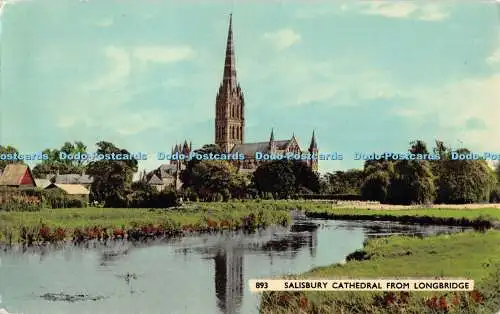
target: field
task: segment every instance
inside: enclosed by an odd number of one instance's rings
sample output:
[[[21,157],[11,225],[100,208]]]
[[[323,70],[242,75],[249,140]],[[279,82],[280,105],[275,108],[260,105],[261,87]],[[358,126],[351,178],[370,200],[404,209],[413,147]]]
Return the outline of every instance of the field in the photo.
[[[289,278],[325,279],[346,278],[364,278],[425,277],[429,278],[442,277],[457,277],[474,279],[476,291],[472,293],[456,293],[412,292],[408,295],[395,293],[359,292],[276,292],[264,293],[261,309],[263,313],[412,313],[492,313],[500,309],[500,231],[492,230],[484,233],[472,232],[424,238],[394,237],[376,239],[368,241],[363,251],[353,255],[362,256],[361,260],[351,260],[342,265],[338,264],[314,269],[306,273]]]
[[[308,216],[312,217],[321,218],[355,220],[377,220],[398,221],[408,223],[414,223],[473,226],[489,228],[490,227],[500,227],[500,207],[495,204],[446,205],[441,205],[432,207],[385,205],[355,202],[340,204],[336,204],[329,202],[296,202],[294,207],[304,210]]]
[[[227,229],[239,229],[248,219],[255,226],[262,227],[273,224],[287,224],[290,219],[286,206],[272,203],[263,203],[258,206],[250,202],[232,202],[230,203],[194,203],[175,209],[150,209],[128,208],[99,208],[95,207],[63,209],[43,209],[37,212],[0,212],[0,242],[19,242],[22,228],[36,232],[42,228],[59,229],[70,237],[75,230],[86,229],[120,229],[124,231],[134,228],[142,228],[148,226],[161,226],[162,230],[171,231],[189,230],[196,231]]]

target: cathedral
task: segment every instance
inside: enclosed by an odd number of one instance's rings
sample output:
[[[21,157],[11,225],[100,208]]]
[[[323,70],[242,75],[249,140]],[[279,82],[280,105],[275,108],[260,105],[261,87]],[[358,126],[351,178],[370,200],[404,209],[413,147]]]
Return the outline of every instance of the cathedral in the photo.
[[[263,161],[255,160],[256,152],[267,154],[305,153],[318,154],[318,149],[314,131],[308,148],[302,150],[294,134],[290,139],[280,140],[275,140],[273,128],[267,141],[250,143],[244,143],[245,128],[245,104],[243,92],[237,80],[232,25],[232,15],[230,15],[225,57],[223,76],[216,98],[215,137],[215,144],[219,146],[224,153],[241,153],[245,156],[244,160],[232,161],[240,172],[254,172]],[[168,186],[180,187],[179,172],[185,168],[187,163],[171,160],[169,164],[165,164],[148,174],[144,174],[143,178],[150,184],[161,190]],[[184,140],[184,144],[177,144],[172,150],[172,154],[177,153],[188,155],[192,150],[191,144]],[[318,160],[307,160],[307,165],[318,172]]]
[[[261,162],[254,159],[256,152],[276,154],[283,154],[291,152],[296,153],[311,153],[318,154],[318,149],[316,139],[313,131],[309,147],[307,150],[302,150],[294,134],[290,139],[282,140],[275,140],[274,135],[274,130],[272,130],[268,141],[263,142],[247,143],[244,142],[245,130],[245,103],[242,89],[237,80],[232,24],[232,15],[230,15],[225,57],[223,76],[216,98],[215,137],[215,142],[225,153],[241,153],[245,155],[245,160],[235,162],[239,170],[253,172]],[[311,160],[306,162],[313,170],[318,171],[318,160]]]

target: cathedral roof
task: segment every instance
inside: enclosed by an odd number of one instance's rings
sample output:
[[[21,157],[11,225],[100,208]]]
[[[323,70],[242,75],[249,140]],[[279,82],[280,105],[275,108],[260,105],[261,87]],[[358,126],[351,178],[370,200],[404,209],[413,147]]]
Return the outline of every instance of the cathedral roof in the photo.
[[[267,141],[265,142],[248,143],[240,144],[236,144],[231,151],[233,153],[237,152],[242,153],[247,156],[254,156],[256,152],[269,153],[269,142]],[[277,151],[284,151],[287,147],[290,144],[291,140],[277,140],[279,141],[274,141]]]

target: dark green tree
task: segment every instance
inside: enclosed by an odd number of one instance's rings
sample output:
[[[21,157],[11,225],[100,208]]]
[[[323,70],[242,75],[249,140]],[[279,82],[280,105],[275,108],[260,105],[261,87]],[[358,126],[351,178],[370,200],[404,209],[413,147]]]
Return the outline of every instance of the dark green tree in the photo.
[[[441,203],[471,203],[488,201],[496,183],[496,179],[490,168],[484,160],[456,160],[446,159],[441,161],[439,177],[437,180],[438,194],[437,202]],[[457,153],[464,154],[471,153],[467,148],[457,149]]]
[[[200,184],[196,181],[200,179],[194,175],[193,170],[197,164],[198,164],[203,160],[194,159],[188,161],[185,169],[181,171],[179,176],[184,188],[192,188],[192,190],[197,190],[196,185]],[[218,145],[212,144],[208,144],[199,149],[194,151],[195,153],[203,155],[204,154],[208,154],[212,153],[213,154],[222,153],[222,151]]]
[[[361,187],[363,183],[364,178],[364,174],[363,170],[355,169],[350,169],[346,171],[337,171],[333,173],[328,173],[324,175],[323,179],[325,183],[322,188],[322,193],[335,194],[360,194]]]
[[[295,191],[297,192],[318,193],[320,189],[320,182],[318,174],[313,171],[307,164],[302,161],[292,161],[291,165],[295,178]]]
[[[388,197],[390,183],[394,173],[394,162],[386,160],[370,160],[365,162],[364,169],[364,180],[361,187],[361,195],[363,199],[371,201],[378,201],[382,203],[386,202]]]
[[[261,193],[271,193],[279,198],[286,198],[295,193],[296,181],[296,177],[293,168],[292,162],[287,160],[277,160],[261,164],[254,173],[253,179],[256,189]]]
[[[0,145],[0,154],[12,154],[19,153],[17,149],[14,147],[9,145],[5,146]],[[23,161],[21,160],[1,160],[0,158],[0,170],[3,170],[6,166],[8,164],[19,163],[23,163]]]
[[[129,160],[99,160],[90,162],[87,168],[87,172],[94,180],[91,188],[93,200],[104,202],[106,207],[123,207],[127,206],[127,195],[130,194],[133,175],[138,169],[138,161],[134,159]],[[113,153],[130,154],[127,150],[119,148],[109,142],[101,141],[96,144],[98,154],[109,154]]]

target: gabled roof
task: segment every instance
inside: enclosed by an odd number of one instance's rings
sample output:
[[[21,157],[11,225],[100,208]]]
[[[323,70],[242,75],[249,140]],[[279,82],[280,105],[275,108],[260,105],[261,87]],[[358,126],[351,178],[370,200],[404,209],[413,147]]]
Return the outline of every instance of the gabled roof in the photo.
[[[236,144],[231,151],[231,153],[236,153],[236,152],[244,154],[246,156],[254,156],[256,152],[269,153],[269,141],[265,142],[248,143],[240,144]],[[285,150],[289,144],[290,144],[291,140],[279,140],[274,142],[277,150]]]
[[[51,181],[47,179],[34,179],[37,187],[42,188],[42,189],[45,188],[51,184]]]
[[[0,178],[0,185],[7,186],[19,186],[21,183],[21,181],[28,170],[30,176],[35,183],[33,176],[30,169],[28,165],[22,164],[8,164],[5,168]]]
[[[174,176],[176,171],[177,171],[177,166],[173,164],[162,164],[158,169],[160,178],[162,179]]]
[[[159,177],[153,174],[153,176],[149,179],[147,183],[151,185],[163,185],[163,184],[162,180],[158,178]]]
[[[65,174],[63,175],[56,175],[53,179],[55,184],[92,184],[93,182],[93,178],[88,175],[84,174],[83,175],[77,174]]]
[[[71,195],[89,195],[90,191],[82,185],[78,184],[55,184],[53,183],[46,187],[46,189],[54,188],[58,188]]]

